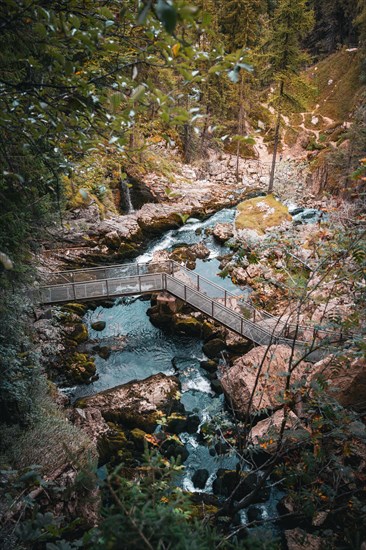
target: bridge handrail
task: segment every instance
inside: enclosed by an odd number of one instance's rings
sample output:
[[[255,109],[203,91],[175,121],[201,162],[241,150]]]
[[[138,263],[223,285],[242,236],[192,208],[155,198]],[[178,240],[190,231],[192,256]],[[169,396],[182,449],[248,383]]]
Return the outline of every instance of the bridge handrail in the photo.
[[[222,287],[189,269],[172,260],[169,261],[173,263],[172,264],[177,266],[181,270],[187,272],[189,276],[192,274],[201,281],[203,281],[209,285],[225,292],[226,295],[237,300],[239,298],[244,305],[257,313],[258,317],[265,317],[268,319],[272,319],[277,325],[283,325],[283,329],[287,328],[288,329],[302,330],[323,332],[335,335],[339,335],[339,332],[324,328],[320,328],[316,329],[314,325],[302,325],[294,323],[290,323],[261,309],[255,307],[250,300],[246,300],[231,292],[226,290]]]
[[[242,315],[232,310],[226,306],[216,301],[209,297],[206,298],[216,305],[214,306],[220,308],[228,313],[232,318],[235,317],[241,322],[241,332],[243,332],[243,325],[257,332],[260,332],[262,335],[270,337],[273,341],[273,343],[281,343],[292,346],[293,342],[293,339],[275,334],[276,326],[271,330],[262,326],[261,326],[246,318]],[[199,296],[201,294],[198,290],[193,289],[172,275],[166,274],[164,276],[184,288],[185,287]],[[296,345],[299,345],[303,347],[310,346],[315,342],[317,329],[313,331],[313,341],[309,344],[305,341],[296,339]],[[333,334],[339,336],[339,333],[332,332]],[[213,312],[214,314],[214,307]]]
[[[209,286],[217,289],[227,297],[237,300],[240,298],[242,304],[254,312],[260,318],[272,319],[278,328],[282,327],[282,330],[308,331],[322,333],[339,337],[340,333],[326,328],[318,328],[314,325],[304,325],[289,323],[261,309],[257,308],[249,301],[227,290],[222,287],[173,260],[164,260],[159,262],[148,262],[140,264],[134,263],[129,263],[94,267],[77,270],[68,270],[51,273],[48,274],[51,276],[59,276],[63,277],[70,274],[73,278],[74,273],[81,273],[100,272],[109,270],[122,268],[127,269],[132,268],[137,273],[134,275],[126,275],[122,277],[108,277],[97,279],[98,282],[112,281],[136,277],[143,277],[154,274],[164,273],[165,272],[138,273],[145,268],[150,268],[167,266],[171,275],[175,281],[182,282],[178,278],[174,277],[175,269],[186,273],[190,279],[193,275],[197,281],[203,282]],[[47,288],[63,287],[67,284],[72,285],[81,285],[94,282],[97,280],[74,281],[72,280],[65,283],[49,284],[38,287],[39,290]],[[252,322],[242,315],[229,308],[226,308],[233,314],[244,319],[247,324]],[[210,300],[222,305],[218,299],[209,297]],[[264,330],[257,323],[253,323],[257,330]],[[184,285],[192,290],[196,290],[188,285]],[[271,335],[271,330],[265,333]],[[198,290],[202,294],[206,293]]]

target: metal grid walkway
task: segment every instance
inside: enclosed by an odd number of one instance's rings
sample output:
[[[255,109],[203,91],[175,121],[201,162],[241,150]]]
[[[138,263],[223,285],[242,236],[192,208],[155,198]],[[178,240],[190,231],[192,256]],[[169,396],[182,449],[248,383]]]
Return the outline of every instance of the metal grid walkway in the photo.
[[[304,353],[311,353],[313,358],[316,354],[315,348],[332,345],[342,340],[342,334],[310,326],[294,325],[254,307],[250,301],[227,291],[218,285],[173,261],[142,264],[127,264],[52,273],[47,275],[44,286],[32,291],[34,300],[42,304],[54,304],[75,301],[86,301],[164,291],[182,300],[238,334],[260,345],[283,344],[303,349]]]

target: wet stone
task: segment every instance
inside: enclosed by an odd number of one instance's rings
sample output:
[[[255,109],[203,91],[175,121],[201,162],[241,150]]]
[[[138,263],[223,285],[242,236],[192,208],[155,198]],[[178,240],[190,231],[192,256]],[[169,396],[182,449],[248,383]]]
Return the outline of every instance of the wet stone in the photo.
[[[209,474],[208,470],[204,469],[199,469],[193,474],[192,479],[193,484],[195,488],[202,489],[204,489],[205,486],[209,476]]]
[[[221,455],[228,454],[230,451],[230,446],[228,443],[221,441],[217,443],[216,442],[215,449],[217,455]]]
[[[97,321],[92,323],[91,324],[91,328],[96,331],[102,331],[104,330],[106,326],[106,322],[104,321]]]
[[[209,373],[215,373],[217,369],[218,365],[215,361],[211,360],[206,360],[208,361],[201,361],[200,363],[200,367]]]
[[[200,418],[198,415],[194,414],[195,415],[190,415],[188,416],[186,424],[185,429],[189,434],[193,434],[196,433],[199,427],[200,423]]]
[[[262,510],[260,507],[256,506],[253,505],[248,508],[247,513],[248,520],[250,523],[253,522],[258,521],[262,519]]]
[[[168,440],[164,441],[161,447],[161,451],[164,456],[169,459],[172,458],[176,459],[180,459],[181,463],[185,462],[189,455],[189,453],[186,447],[176,441],[168,439]]]
[[[211,387],[214,392],[219,395],[223,393],[223,389],[220,380],[216,379],[211,381]]]

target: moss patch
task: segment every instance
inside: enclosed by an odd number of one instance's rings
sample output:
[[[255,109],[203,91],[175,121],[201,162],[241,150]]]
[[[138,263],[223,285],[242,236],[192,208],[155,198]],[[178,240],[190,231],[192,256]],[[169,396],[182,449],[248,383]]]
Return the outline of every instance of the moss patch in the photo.
[[[89,339],[89,336],[87,326],[83,323],[77,323],[73,332],[71,336],[71,339],[75,341],[75,342],[79,344],[85,342]]]
[[[95,363],[93,358],[85,354],[81,353],[73,353],[68,359],[65,366],[66,375],[69,381],[76,384],[83,383],[90,383],[96,374],[96,368]]]
[[[287,207],[275,199],[273,195],[267,195],[269,196],[250,199],[239,204],[237,208],[239,213],[236,219],[236,229],[251,229],[256,231],[261,235],[265,234],[265,229],[277,226],[286,221],[291,221],[292,219],[288,211]]]
[[[71,302],[73,303],[68,303],[62,306],[62,311],[64,311],[74,313],[80,316],[80,317],[84,316],[87,310],[87,306],[85,304],[79,303],[75,303]]]

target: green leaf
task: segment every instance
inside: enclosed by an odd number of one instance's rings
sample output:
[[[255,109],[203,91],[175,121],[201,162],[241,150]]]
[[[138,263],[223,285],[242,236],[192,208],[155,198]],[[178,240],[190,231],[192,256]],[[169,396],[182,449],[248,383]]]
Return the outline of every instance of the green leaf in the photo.
[[[113,12],[106,7],[102,7],[98,9],[99,13],[99,14],[103,16],[105,19],[112,20],[114,19],[114,15]]]
[[[131,95],[131,100],[134,101],[138,101],[145,93],[146,89],[144,85],[138,85],[133,91]]]
[[[166,31],[171,35],[174,31],[176,26],[177,20],[177,13],[175,8],[169,4],[164,0],[158,0],[155,10],[157,16],[159,20],[163,25]]]
[[[121,104],[124,100],[125,98],[123,93],[119,92],[116,92],[112,94],[110,98],[110,102],[112,109],[114,112],[117,111]]]
[[[137,18],[137,24],[139,25],[143,25],[145,22],[149,12],[151,10],[152,0],[149,0],[143,7],[140,11]]]

